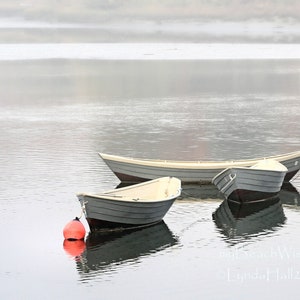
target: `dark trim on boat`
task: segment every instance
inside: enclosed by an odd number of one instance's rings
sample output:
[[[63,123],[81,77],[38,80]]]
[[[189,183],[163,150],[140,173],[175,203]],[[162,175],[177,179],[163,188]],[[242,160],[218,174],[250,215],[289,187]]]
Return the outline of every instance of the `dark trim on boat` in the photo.
[[[269,199],[279,194],[278,193],[278,192],[271,193],[256,191],[246,190],[242,189],[238,189],[234,191],[229,195],[228,200],[234,201],[240,203],[244,203],[255,202],[264,200]]]
[[[121,173],[115,172],[113,173],[118,177],[121,182],[138,183],[147,181],[151,180],[149,179],[143,178],[135,176],[133,176]]]
[[[91,231],[94,232],[99,232],[118,231],[133,230],[135,229],[147,227],[154,225],[160,222],[162,222],[162,220],[157,221],[155,222],[144,224],[127,224],[115,222],[111,222],[92,218],[86,218],[87,221]]]

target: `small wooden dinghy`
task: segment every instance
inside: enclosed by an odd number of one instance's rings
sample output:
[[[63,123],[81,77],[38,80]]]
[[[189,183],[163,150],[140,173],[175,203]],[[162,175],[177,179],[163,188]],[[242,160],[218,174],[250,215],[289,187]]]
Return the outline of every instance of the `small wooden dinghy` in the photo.
[[[256,201],[272,197],[279,193],[285,176],[287,172],[287,169],[284,165],[273,159],[266,159],[260,161],[252,167],[234,167],[226,169],[214,177],[212,181],[224,195],[226,199],[231,199],[242,203],[247,202]]]
[[[120,180],[122,182],[140,182],[166,176],[172,176],[180,179],[184,183],[206,183],[211,184],[212,178],[225,169],[235,167],[250,167],[256,164],[264,158],[259,158],[239,160],[221,161],[184,161],[162,160],[148,159],[132,158],[100,153],[99,154],[100,156],[107,165]],[[288,170],[284,179],[286,182],[292,179],[299,170],[300,168],[300,151],[293,152],[281,155],[266,157],[266,159],[273,159],[286,166]]]
[[[82,207],[91,230],[102,228],[127,227],[149,225],[161,221],[176,199],[181,193],[181,181],[173,177],[162,177],[154,180],[117,189],[98,194],[87,194],[83,193],[77,195]]]

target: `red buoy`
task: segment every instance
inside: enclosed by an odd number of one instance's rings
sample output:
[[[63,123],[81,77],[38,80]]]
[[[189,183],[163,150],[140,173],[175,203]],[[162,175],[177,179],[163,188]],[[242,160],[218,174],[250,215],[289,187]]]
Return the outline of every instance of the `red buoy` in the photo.
[[[64,227],[63,232],[64,238],[68,240],[79,240],[84,239],[86,231],[83,225],[77,217],[75,219],[71,221]]]

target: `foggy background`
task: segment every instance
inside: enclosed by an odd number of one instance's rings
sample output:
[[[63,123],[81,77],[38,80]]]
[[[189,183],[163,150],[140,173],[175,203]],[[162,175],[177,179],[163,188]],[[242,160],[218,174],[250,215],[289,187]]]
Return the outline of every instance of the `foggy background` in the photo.
[[[53,21],[84,22],[91,22],[95,23],[104,22],[109,20],[132,19],[150,19],[154,20],[183,19],[189,20],[192,18],[197,20],[202,19],[220,18],[224,20],[242,20],[252,18],[270,19],[279,18],[298,19],[300,10],[300,3],[296,0],[254,0],[250,1],[240,0],[155,0],[76,0],[78,1],[70,0],[13,0],[9,1],[1,1],[0,8],[2,17],[22,17],[31,19]]]
[[[0,2],[0,42],[7,42],[136,42],[217,42],[243,42],[298,43],[300,39],[300,24],[299,20],[300,6],[300,1],[294,0],[264,0],[245,1],[241,0],[180,0],[130,0],[126,1],[120,0],[50,0],[13,0]]]

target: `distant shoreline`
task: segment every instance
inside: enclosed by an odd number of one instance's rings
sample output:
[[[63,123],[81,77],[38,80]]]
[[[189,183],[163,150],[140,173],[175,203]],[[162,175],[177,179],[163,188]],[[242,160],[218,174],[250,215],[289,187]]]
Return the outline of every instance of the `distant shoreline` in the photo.
[[[24,60],[47,59],[63,59],[104,60],[226,60],[249,59],[300,59],[300,44],[237,44],[217,43],[213,44],[191,43],[67,43],[35,44],[25,43],[27,44],[0,44],[0,60]]]

